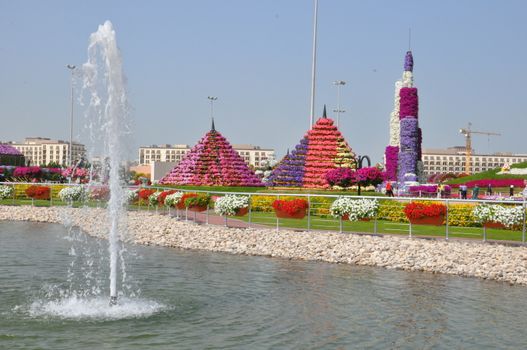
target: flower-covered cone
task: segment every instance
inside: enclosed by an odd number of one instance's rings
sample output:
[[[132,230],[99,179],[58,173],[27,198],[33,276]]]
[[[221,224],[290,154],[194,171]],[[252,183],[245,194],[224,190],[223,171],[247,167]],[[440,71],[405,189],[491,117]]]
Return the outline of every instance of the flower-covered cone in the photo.
[[[160,184],[192,185],[205,186],[263,186],[261,181],[232,147],[228,141],[220,133],[213,129],[206,134],[187,154],[179,164],[160,180]]]
[[[332,120],[328,118],[320,118],[313,127],[305,136],[296,147],[294,151],[287,155],[273,171],[270,178],[270,186],[280,187],[328,188],[329,185],[326,179],[326,174],[329,170],[341,167],[345,167],[356,168],[355,156],[348,144]]]

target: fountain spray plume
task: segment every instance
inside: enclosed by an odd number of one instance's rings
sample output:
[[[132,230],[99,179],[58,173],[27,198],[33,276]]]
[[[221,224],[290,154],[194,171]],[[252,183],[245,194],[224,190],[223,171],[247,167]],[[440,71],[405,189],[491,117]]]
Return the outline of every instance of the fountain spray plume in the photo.
[[[98,145],[102,146],[101,155],[101,162],[108,161],[109,173],[108,181],[110,193],[110,198],[108,203],[109,229],[110,274],[110,305],[115,305],[117,301],[117,279],[121,245],[120,241],[124,230],[122,223],[125,213],[124,208],[124,181],[120,176],[120,168],[124,160],[123,151],[125,137],[128,133],[128,126],[129,110],[125,85],[125,77],[123,73],[121,56],[116,41],[116,35],[111,22],[107,21],[99,26],[97,31],[91,34],[88,49],[88,61],[83,65],[84,79],[84,90],[88,92],[89,96],[88,118],[94,138],[100,137]]]

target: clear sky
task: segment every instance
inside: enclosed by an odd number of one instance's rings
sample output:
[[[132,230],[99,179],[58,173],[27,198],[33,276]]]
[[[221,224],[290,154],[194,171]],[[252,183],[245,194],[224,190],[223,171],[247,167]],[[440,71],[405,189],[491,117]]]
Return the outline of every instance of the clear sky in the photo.
[[[168,143],[194,144],[210,127],[208,95],[218,96],[215,106],[216,127],[234,144],[246,143],[275,148],[279,156],[297,144],[309,126],[313,0],[279,0],[97,1],[48,1],[0,0],[0,141],[21,140],[28,135],[69,139],[69,74],[65,64],[81,64],[86,61],[88,38],[106,19],[112,21],[123,58],[133,112],[135,136],[133,146]],[[331,111],[336,105],[336,90],[331,81],[344,79],[348,84],[342,88],[341,105],[347,112],[341,116],[341,129],[353,150],[379,161],[388,142],[389,115],[393,107],[394,82],[402,75],[404,55],[408,47],[408,28],[412,27],[412,48],[415,60],[414,73],[420,96],[420,123],[423,130],[425,148],[439,148],[465,143],[458,130],[471,121],[475,130],[499,132],[501,137],[474,136],[474,146],[478,152],[509,151],[527,153],[525,134],[527,127],[527,1],[494,0],[392,1],[319,0],[318,66],[316,110],[319,116],[325,103]],[[74,135],[84,136],[79,120]],[[75,106],[76,118],[81,118],[80,106]]]

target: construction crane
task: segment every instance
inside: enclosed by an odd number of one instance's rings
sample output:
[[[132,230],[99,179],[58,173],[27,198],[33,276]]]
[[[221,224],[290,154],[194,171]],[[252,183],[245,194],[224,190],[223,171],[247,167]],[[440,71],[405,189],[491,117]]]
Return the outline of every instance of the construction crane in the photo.
[[[465,169],[465,173],[469,175],[472,173],[472,147],[471,142],[472,134],[476,134],[487,135],[488,137],[493,136],[501,136],[501,134],[493,132],[474,131],[471,129],[472,123],[469,122],[467,128],[460,129],[460,133],[464,135],[466,140],[466,154]]]

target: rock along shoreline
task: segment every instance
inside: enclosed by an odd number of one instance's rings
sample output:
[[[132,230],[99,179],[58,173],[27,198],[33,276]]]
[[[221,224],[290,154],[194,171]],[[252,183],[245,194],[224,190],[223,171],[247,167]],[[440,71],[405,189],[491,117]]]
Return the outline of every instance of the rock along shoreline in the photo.
[[[378,236],[316,232],[303,232],[268,229],[244,229],[210,225],[201,225],[178,221],[174,218],[150,212],[129,211],[127,217],[128,230],[125,239],[129,243],[249,255],[256,255],[325,262],[373,266],[412,271],[422,271],[488,279],[516,284],[527,285],[527,247],[523,246],[514,247],[497,244],[484,244],[477,242],[427,240],[393,236]],[[76,226],[88,234],[100,238],[107,238],[107,214],[105,209],[17,206],[0,206],[0,220],[23,221],[54,223]]]

